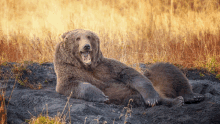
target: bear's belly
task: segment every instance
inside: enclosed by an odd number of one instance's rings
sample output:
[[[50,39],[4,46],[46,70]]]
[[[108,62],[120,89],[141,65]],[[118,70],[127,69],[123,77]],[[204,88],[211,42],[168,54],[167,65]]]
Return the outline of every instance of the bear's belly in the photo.
[[[108,95],[109,100],[105,103],[111,103],[120,105],[121,104],[126,105],[128,103],[129,99],[134,99],[135,101],[138,97],[139,100],[141,95],[136,91],[130,88],[123,84],[120,84],[114,83],[112,84],[107,88],[104,91],[104,93],[107,97]]]

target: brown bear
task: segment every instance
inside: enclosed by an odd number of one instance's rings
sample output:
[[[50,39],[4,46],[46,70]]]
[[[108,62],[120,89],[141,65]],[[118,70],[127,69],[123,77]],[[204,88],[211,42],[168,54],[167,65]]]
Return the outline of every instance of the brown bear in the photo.
[[[80,29],[77,29],[72,31],[67,32],[62,35],[62,42],[59,43],[56,48],[54,61],[55,71],[57,76],[57,80],[56,91],[61,94],[68,95],[72,93],[72,97],[82,99],[89,101],[104,102],[118,104],[126,104],[128,99],[133,98],[142,104],[141,102],[149,106],[153,106],[159,103],[170,105],[177,105],[179,106],[183,104],[183,97],[178,97],[174,99],[161,98],[158,93],[154,88],[150,80],[146,77],[134,69],[116,60],[103,57],[102,53],[100,49],[100,41],[98,36],[94,33],[92,31]]]
[[[144,74],[147,78],[151,80],[152,83],[154,88],[159,94],[162,98],[175,98],[179,96],[181,96],[184,98],[184,102],[189,103],[201,101],[204,99],[204,95],[196,93],[193,93],[191,86],[188,81],[188,80],[184,74],[178,68],[173,65],[169,63],[156,63],[152,65],[144,72]]]

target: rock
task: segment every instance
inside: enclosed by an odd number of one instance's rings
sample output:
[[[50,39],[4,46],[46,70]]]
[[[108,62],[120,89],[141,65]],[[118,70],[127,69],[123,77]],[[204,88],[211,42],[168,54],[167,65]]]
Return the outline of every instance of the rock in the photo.
[[[1,88],[6,90],[6,94],[7,124],[16,124],[25,123],[25,121],[33,116],[37,117],[39,114],[46,115],[53,117],[57,115],[61,115],[66,116],[66,122],[69,123],[80,124],[84,123],[89,124],[101,124],[105,123],[110,124],[123,124],[126,120],[127,124],[133,124],[162,123],[181,123],[185,124],[194,123],[211,123],[215,124],[220,123],[220,81],[202,80],[189,80],[194,92],[204,94],[206,97],[204,101],[197,103],[190,104],[186,104],[180,107],[168,107],[161,105],[145,108],[146,107],[128,108],[124,108],[125,106],[121,105],[107,104],[103,103],[89,102],[79,99],[70,98],[68,102],[68,97],[60,94],[56,93],[55,89],[56,81],[56,76],[53,67],[52,63],[41,64],[34,63],[29,65],[25,65],[26,70],[18,70],[21,74],[19,78],[23,81],[27,80],[26,81],[31,84],[41,84],[41,89],[32,89],[27,86],[24,86],[15,79],[17,72],[13,71],[14,65],[17,63],[10,63],[6,66],[0,66],[0,84]]]

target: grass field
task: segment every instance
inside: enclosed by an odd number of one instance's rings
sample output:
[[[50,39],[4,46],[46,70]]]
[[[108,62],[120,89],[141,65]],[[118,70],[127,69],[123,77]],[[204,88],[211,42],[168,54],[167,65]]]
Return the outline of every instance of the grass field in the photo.
[[[97,33],[101,40],[101,49],[105,57],[114,58],[127,64],[140,63],[153,63],[157,61],[163,61],[181,65],[188,67],[205,67],[213,70],[219,70],[220,54],[220,0],[139,0],[137,3],[132,0],[120,0],[120,2],[115,0],[108,1],[108,0],[47,0],[48,1],[40,0],[1,0],[0,23],[0,63],[7,61],[20,62],[24,61],[45,62],[52,62],[53,58],[55,45],[59,42],[59,38],[61,34],[67,31],[79,28],[88,29]]]

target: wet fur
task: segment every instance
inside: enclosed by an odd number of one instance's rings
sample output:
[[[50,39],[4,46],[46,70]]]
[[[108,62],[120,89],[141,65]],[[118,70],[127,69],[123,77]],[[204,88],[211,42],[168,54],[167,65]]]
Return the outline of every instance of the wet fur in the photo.
[[[156,63],[149,67],[144,73],[145,76],[149,79],[150,79],[155,89],[160,95],[163,98],[175,98],[179,96],[181,96],[183,97],[185,102],[195,102],[202,101],[204,98],[204,96],[200,94],[196,93],[193,93],[192,88],[188,81],[188,80],[184,74],[176,67],[173,65],[169,63]]]

